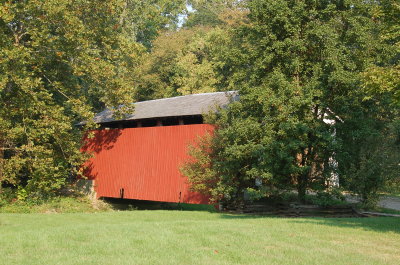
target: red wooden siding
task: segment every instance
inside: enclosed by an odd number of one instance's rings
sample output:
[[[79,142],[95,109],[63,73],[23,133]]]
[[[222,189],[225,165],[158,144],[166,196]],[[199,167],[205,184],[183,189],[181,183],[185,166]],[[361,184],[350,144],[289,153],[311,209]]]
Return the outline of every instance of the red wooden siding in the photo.
[[[186,147],[197,139],[197,137],[213,131],[213,126],[206,124],[193,125],[116,129],[95,131],[95,137],[89,140],[84,150],[94,152],[95,156],[87,162],[86,177],[95,180],[95,188],[98,197],[109,197],[120,198],[120,189],[124,189],[124,198],[131,199],[171,202],[178,202],[202,204],[208,203],[207,198],[201,195],[190,191],[187,179],[180,174],[179,168],[188,156]]]

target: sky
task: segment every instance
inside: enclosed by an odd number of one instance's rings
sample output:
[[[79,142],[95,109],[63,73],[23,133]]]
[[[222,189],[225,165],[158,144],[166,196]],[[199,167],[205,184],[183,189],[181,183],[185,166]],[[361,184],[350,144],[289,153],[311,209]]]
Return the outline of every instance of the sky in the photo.
[[[190,5],[188,4],[186,5],[187,13],[179,15],[178,18],[178,27],[180,28],[183,24],[187,18],[187,14],[190,13],[194,12],[196,10]]]

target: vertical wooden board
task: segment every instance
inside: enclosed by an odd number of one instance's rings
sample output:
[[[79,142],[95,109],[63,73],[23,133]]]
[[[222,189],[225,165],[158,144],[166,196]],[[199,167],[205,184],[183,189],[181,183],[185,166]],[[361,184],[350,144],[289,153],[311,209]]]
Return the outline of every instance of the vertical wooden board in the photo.
[[[86,162],[87,169],[85,173],[88,178],[95,179],[95,188],[99,197],[120,197],[120,190],[124,188],[124,198],[133,199],[172,202],[196,203],[201,204],[209,202],[207,198],[191,191],[187,179],[180,174],[179,168],[188,157],[187,150],[189,144],[193,144],[198,137],[213,131],[213,126],[206,124],[199,124],[195,125],[186,125],[159,127],[150,127],[103,130],[95,131],[95,137],[89,140],[84,150],[95,153],[93,157]]]

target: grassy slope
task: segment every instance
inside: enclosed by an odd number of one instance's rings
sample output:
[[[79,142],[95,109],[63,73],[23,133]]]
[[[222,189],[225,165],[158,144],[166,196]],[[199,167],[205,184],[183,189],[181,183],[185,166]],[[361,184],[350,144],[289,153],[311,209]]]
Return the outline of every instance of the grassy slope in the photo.
[[[88,198],[84,197],[57,197],[50,200],[41,202],[27,201],[18,201],[4,205],[5,206],[0,207],[0,213],[65,213],[85,213],[83,212],[89,213],[109,210],[108,205],[97,200],[99,209],[94,209],[92,202]]]
[[[332,219],[292,219],[247,217],[205,212],[175,211],[127,211],[119,212],[60,214],[0,214],[0,264],[398,264],[400,257],[400,219],[392,218]]]

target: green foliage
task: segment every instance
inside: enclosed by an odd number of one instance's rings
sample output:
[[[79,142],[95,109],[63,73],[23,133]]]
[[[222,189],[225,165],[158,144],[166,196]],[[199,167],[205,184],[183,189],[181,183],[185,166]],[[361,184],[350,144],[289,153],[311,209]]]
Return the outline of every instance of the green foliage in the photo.
[[[341,193],[329,192],[319,192],[315,195],[306,195],[306,202],[323,207],[326,207],[338,205],[343,205],[347,204],[342,194]]]
[[[47,198],[64,186],[68,178],[80,173],[79,168],[88,156],[79,152],[82,136],[95,125],[90,123],[78,129],[75,124],[83,120],[91,120],[93,113],[107,107],[125,106],[115,115],[121,115],[130,109],[132,101],[215,91],[240,90],[240,103],[233,104],[210,119],[217,129],[213,137],[207,136],[191,149],[192,159],[182,170],[189,177],[195,190],[207,194],[215,201],[225,200],[240,204],[245,196],[253,200],[281,191],[297,189],[300,199],[305,200],[307,190],[324,192],[333,173],[339,173],[342,187],[363,196],[364,203],[374,203],[380,191],[400,188],[399,151],[400,140],[399,119],[399,61],[400,55],[399,6],[397,0],[369,1],[328,1],[264,0],[243,1],[163,0],[148,1],[130,0],[93,1],[81,0],[33,1],[3,1],[0,5],[0,185],[16,187],[18,199]],[[182,29],[177,30],[177,18],[185,9],[185,3],[194,7]]]
[[[365,100],[379,99],[380,102],[383,101],[385,102],[384,106],[387,107],[400,108],[400,64],[395,66],[381,67],[375,66],[368,69],[363,75],[363,86],[366,91],[366,95],[364,99]]]
[[[152,52],[147,55],[138,77],[139,83],[138,93],[137,97],[140,99],[159,98],[196,93],[217,91],[218,78],[215,65],[212,61],[212,54],[210,54],[210,48],[212,45],[213,31],[209,29],[200,27],[202,28],[190,29],[191,30],[182,29],[176,32],[166,32],[155,40]]]
[[[16,199],[16,197],[15,190],[14,190],[10,188],[2,188],[0,191],[0,208],[10,203],[14,200]]]
[[[23,201],[27,199],[28,195],[26,189],[25,189],[21,187],[19,187],[17,191],[17,198],[19,201]]]
[[[400,108],[400,60],[399,56],[400,52],[400,19],[398,15],[400,11],[400,6],[397,0],[386,0],[381,2],[381,4],[374,9],[374,16],[380,20],[384,25],[380,38],[386,43],[392,46],[391,52],[392,54],[388,64],[384,65],[375,65],[367,69],[363,74],[363,88],[366,93],[365,100],[377,99],[384,102],[384,107]]]
[[[399,123],[397,120],[397,126],[389,123],[390,127],[385,128],[378,134],[366,136],[362,146],[357,150],[358,156],[348,163],[342,162],[342,172],[344,167],[348,166],[346,173],[342,175],[343,183],[345,187],[361,196],[364,204],[367,208],[373,208],[379,198],[379,192],[392,189],[394,191],[399,189],[400,171],[399,167],[400,157],[400,149],[399,142],[400,136]]]
[[[194,159],[186,172],[198,191],[210,190],[209,194],[215,199],[222,198],[240,201],[245,190],[254,191],[256,178],[261,178],[263,186],[271,189],[297,189],[300,199],[304,201],[307,189],[322,191],[327,189],[327,184],[334,172],[339,171],[345,187],[360,193],[355,187],[345,182],[357,183],[360,178],[374,178],[367,186],[377,185],[379,190],[386,181],[379,181],[380,176],[367,171],[381,172],[389,163],[383,162],[376,156],[368,157],[369,163],[363,162],[364,152],[370,153],[373,146],[369,144],[367,135],[377,135],[377,139],[386,139],[388,135],[385,131],[390,121],[398,115],[398,111],[391,106],[395,96],[386,96],[391,100],[369,99],[361,84],[367,87],[368,70],[376,66],[391,67],[397,55],[394,45],[382,37],[387,31],[387,23],[376,16],[376,10],[382,7],[381,3],[360,1],[294,1],[258,0],[248,2],[247,7],[250,11],[248,18],[249,22],[239,26],[229,35],[232,40],[227,42],[231,49],[220,58],[221,63],[227,71],[223,71],[226,82],[221,82],[226,88],[240,88],[240,103],[232,105],[216,118],[217,131],[206,147],[200,145],[199,152],[192,152]],[[387,84],[387,93],[397,93],[396,74],[391,74],[378,82]],[[399,161],[388,149],[382,156],[393,161]],[[350,168],[366,168],[373,163],[374,170],[355,171]],[[339,160],[339,169],[331,160]],[[364,189],[366,193],[371,194],[372,190]],[[379,146],[389,147],[390,143]]]
[[[233,28],[238,27],[242,22],[244,23],[247,12],[235,6],[229,8],[225,5],[219,4],[221,7],[209,11],[219,16],[220,23],[216,26],[212,27],[207,23],[199,22],[189,27],[184,27],[177,31],[171,30],[166,31],[159,36],[154,42],[151,52],[146,54],[137,76],[138,88],[136,97],[141,100],[168,97],[198,93],[229,90],[227,75],[226,71],[230,71],[229,59],[232,39],[230,34]],[[197,11],[193,14],[196,14],[203,11]]]
[[[93,113],[107,106],[116,106],[133,102],[136,85],[134,75],[146,48],[139,42],[146,43],[153,39],[156,31],[174,21],[179,11],[178,7],[184,8],[184,1],[155,1],[151,3],[133,0],[91,1],[82,0],[76,1],[67,0],[47,1],[35,0],[31,1],[2,1],[0,7],[0,184],[12,185],[19,188],[21,198],[50,196],[64,185],[68,177],[78,174],[77,170],[87,157],[80,153],[81,140],[87,129],[93,126],[89,123],[81,129],[75,125],[82,120],[91,120]]]
[[[153,41],[159,34],[160,31],[166,28],[173,29],[177,27],[179,15],[183,13],[185,9],[186,1],[184,0],[155,0],[151,1],[131,0],[126,1],[121,1],[125,8],[124,16],[128,17],[128,21],[134,22],[130,25],[135,29],[134,35],[137,41],[141,43],[147,48],[151,49]]]
[[[238,21],[238,17],[245,13],[243,1],[231,0],[225,1],[215,0],[210,1],[198,0],[193,0],[188,2],[190,2],[191,6],[194,11],[188,14],[187,18],[182,27],[191,28],[198,26],[208,26],[213,27],[218,26],[222,26],[225,24],[233,25],[232,24]]]
[[[219,18],[218,15],[218,11],[203,7],[199,7],[195,12],[191,13],[188,14],[188,17],[183,26],[189,28],[194,27],[200,25],[205,26],[203,25],[210,26],[215,26],[219,25],[223,23]]]
[[[261,197],[266,195],[266,190],[255,188],[255,182],[267,183],[271,176],[267,170],[264,162],[259,158],[265,151],[261,142],[263,138],[262,128],[257,121],[250,119],[235,119],[233,123],[226,127],[218,129],[215,135],[202,138],[196,147],[190,148],[190,154],[194,159],[186,164],[182,169],[183,174],[188,176],[194,190],[204,193],[210,196],[212,201],[227,201],[237,203],[241,203],[243,199],[245,190],[252,199]],[[231,119],[228,113],[224,112],[225,116],[221,117],[217,124],[224,127],[224,121]],[[232,103],[231,108],[239,107],[241,103]]]
[[[398,1],[386,0],[371,8],[371,12],[381,31],[377,39],[384,44],[381,48],[380,56],[386,60],[378,60],[364,70],[361,74],[361,90],[353,92],[353,96],[363,103],[353,102],[352,109],[348,109],[348,122],[341,125],[340,136],[343,142],[342,147],[342,152],[338,158],[344,186],[361,195],[366,206],[373,208],[378,198],[378,192],[389,190],[394,191],[400,190],[400,129],[399,125],[400,107],[400,70],[399,66],[400,52],[400,20],[398,14],[400,8]]]

